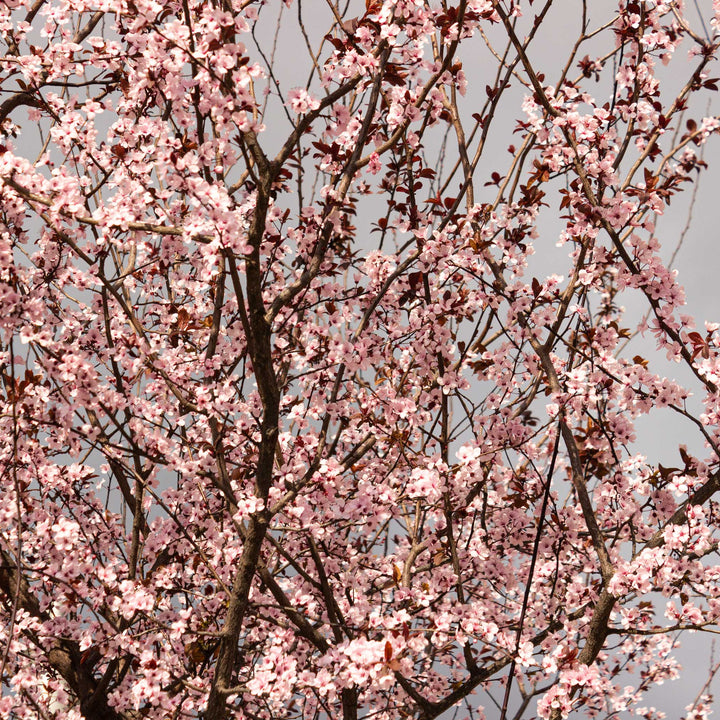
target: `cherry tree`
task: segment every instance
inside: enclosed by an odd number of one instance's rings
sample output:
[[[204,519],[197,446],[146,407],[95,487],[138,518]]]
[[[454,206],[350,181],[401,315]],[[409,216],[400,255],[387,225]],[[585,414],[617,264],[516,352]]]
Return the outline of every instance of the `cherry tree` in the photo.
[[[360,0],[5,0],[0,5],[0,143],[0,465],[0,716],[10,718],[163,719],[468,718],[663,717],[652,706],[654,687],[680,673],[676,653],[680,630],[713,631],[720,617],[717,504],[720,481],[720,323],[687,313],[683,288],[669,258],[678,238],[662,229],[665,209],[706,167],[720,123],[709,111],[720,32],[720,1]],[[637,422],[671,422],[678,428],[677,467],[664,467],[667,449],[638,439]],[[687,718],[706,718],[711,706],[709,681],[688,705]]]

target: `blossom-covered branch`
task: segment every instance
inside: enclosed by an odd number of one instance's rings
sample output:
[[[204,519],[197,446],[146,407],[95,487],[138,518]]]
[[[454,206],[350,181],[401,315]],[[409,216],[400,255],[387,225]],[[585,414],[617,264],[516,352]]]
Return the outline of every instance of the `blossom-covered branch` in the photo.
[[[720,610],[717,515],[720,484],[720,320],[693,316],[670,255],[676,242],[663,219],[673,199],[710,167],[720,121],[712,112],[720,28],[720,2],[689,8],[674,0],[541,0],[212,0],[9,0],[0,6],[0,434],[0,683],[0,716],[98,720],[202,718],[206,720],[433,719],[463,707],[475,717],[550,718],[663,714],[652,708],[654,687],[678,675],[677,633],[716,633]],[[644,441],[638,425],[671,422],[679,441],[672,449]],[[687,702],[688,719],[707,716],[714,666]]]

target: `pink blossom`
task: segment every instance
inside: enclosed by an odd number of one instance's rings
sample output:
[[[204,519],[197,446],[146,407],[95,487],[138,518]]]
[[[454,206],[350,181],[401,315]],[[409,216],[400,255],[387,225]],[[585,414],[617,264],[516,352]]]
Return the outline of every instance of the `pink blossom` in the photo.
[[[310,95],[307,90],[300,88],[294,88],[288,92],[288,97],[287,104],[296,114],[303,114],[312,110],[316,110],[320,105],[319,101]]]

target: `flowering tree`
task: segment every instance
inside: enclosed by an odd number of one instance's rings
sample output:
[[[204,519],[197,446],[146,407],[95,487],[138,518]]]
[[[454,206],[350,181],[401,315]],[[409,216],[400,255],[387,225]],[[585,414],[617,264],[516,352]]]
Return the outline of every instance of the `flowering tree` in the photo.
[[[704,167],[701,148],[720,126],[701,112],[717,83],[710,75],[719,42],[720,2],[661,1],[387,0],[374,2],[215,0],[6,0],[1,4],[0,201],[1,394],[0,584],[2,717],[95,719],[434,718],[459,708],[475,719],[494,698],[493,718],[658,717],[646,694],[676,673],[676,632],[714,627],[720,615],[716,492],[720,489],[720,325],[683,315],[684,293],[666,259],[673,242],[654,226],[671,198]],[[657,446],[638,447],[633,423],[660,410],[674,413],[684,432],[678,468],[659,465]],[[560,21],[577,35],[557,34],[553,54],[537,44]],[[687,717],[706,717],[710,700],[700,695]],[[681,382],[666,378],[666,358],[675,362]],[[550,269],[532,255],[557,256]]]

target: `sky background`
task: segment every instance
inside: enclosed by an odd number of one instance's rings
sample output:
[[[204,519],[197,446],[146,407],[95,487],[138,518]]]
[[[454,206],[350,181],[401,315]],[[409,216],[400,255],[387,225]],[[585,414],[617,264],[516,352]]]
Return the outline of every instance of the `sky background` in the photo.
[[[683,239],[674,262],[687,296],[687,310],[701,328],[703,321],[720,322],[720,139],[714,138],[703,150],[710,169],[701,175],[699,183],[675,197],[659,223],[657,235],[662,244],[664,257],[670,259]],[[316,51],[333,20],[325,0],[296,0],[290,9],[278,0],[273,0],[261,10],[261,21],[257,29],[257,44],[273,67],[273,91],[268,99],[267,127],[260,140],[267,154],[274,155],[291,130],[285,109],[277,96],[278,85],[283,94],[294,87],[304,87],[310,78],[312,66],[300,20],[312,48]],[[556,0],[528,53],[536,69],[545,73],[548,84],[555,81],[580,28],[580,0]],[[685,634],[679,656],[685,668],[681,678],[654,691],[651,699],[671,719],[680,717],[705,681],[713,649],[711,634]],[[648,454],[652,460],[671,467],[679,462],[678,445],[683,444],[703,455],[699,434],[669,411],[655,413],[637,421],[637,449]],[[479,202],[493,198],[495,188],[483,189],[484,180],[495,170],[503,172],[511,158],[506,149],[518,137],[513,135],[514,121],[523,117],[520,107],[526,91],[516,81],[501,104],[502,115],[498,118],[492,139],[476,173]],[[485,86],[495,75],[498,63],[477,39],[461,46],[459,54],[468,82],[468,92],[460,106],[468,117],[479,109],[486,99]],[[568,247],[557,247],[557,238],[564,225],[557,216],[556,203],[541,216],[536,251],[527,277],[566,272]],[[626,354],[652,355],[654,370],[687,383],[688,376],[679,365],[657,360],[652,337],[637,337],[627,349]],[[612,0],[590,0],[590,27],[598,25],[610,18],[616,5]],[[627,293],[623,300],[631,329],[645,312],[645,305]],[[359,245],[367,238],[367,248],[374,247],[376,236],[371,236],[368,223],[361,213],[357,219]],[[667,78],[671,91],[687,78],[686,66],[680,61]],[[361,16],[365,9],[364,0],[349,0],[345,18]],[[579,55],[607,50],[609,34],[605,33]],[[688,18],[697,20],[695,30],[703,31],[698,14],[692,15],[697,4],[691,0],[688,4]],[[596,98],[608,97],[611,87],[605,80],[597,85]],[[707,19],[711,11],[711,0],[698,0],[697,6]],[[702,108],[704,114],[718,114],[718,102],[713,97],[713,106]],[[258,48],[248,45],[250,58],[259,60]],[[445,163],[455,163],[452,142]],[[29,157],[41,146],[30,142],[27,147]],[[320,92],[315,75],[310,88]],[[440,148],[427,145],[428,155]],[[687,49],[679,49],[678,56],[687,56]],[[502,36],[500,28],[496,28],[495,37]],[[33,137],[25,132],[22,141]],[[487,717],[494,717],[489,705]]]

